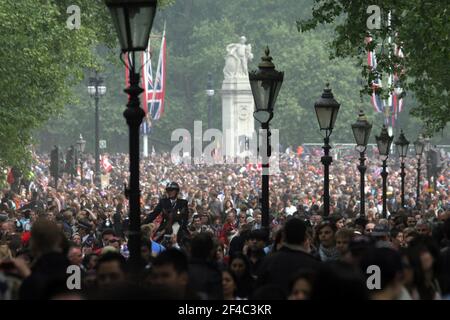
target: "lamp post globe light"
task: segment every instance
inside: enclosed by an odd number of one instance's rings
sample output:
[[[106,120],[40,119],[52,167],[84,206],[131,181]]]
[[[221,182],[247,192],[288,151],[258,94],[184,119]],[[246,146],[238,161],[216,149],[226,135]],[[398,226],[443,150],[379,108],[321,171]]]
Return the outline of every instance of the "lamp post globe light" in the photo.
[[[395,142],[395,144],[397,148],[397,152],[400,158],[401,164],[401,175],[400,173],[401,179],[401,205],[403,209],[405,206],[404,191],[405,169],[405,162],[404,164],[407,155],[409,146],[409,142],[404,135],[403,131],[402,129],[400,135],[398,138]]]
[[[387,180],[388,173],[386,169],[387,167],[387,161],[389,154],[390,148],[393,140],[393,136],[390,136],[387,129],[385,125],[383,125],[382,130],[379,136],[375,136],[376,141],[380,157],[383,163],[383,170],[381,174],[383,181],[383,198],[383,206],[382,213],[384,219],[387,215],[386,204]]]
[[[269,125],[270,121],[273,117],[273,111],[278,94],[281,88],[284,76],[284,72],[277,71],[270,55],[270,49],[266,47],[264,56],[258,66],[258,70],[249,72],[249,80],[255,104],[254,117],[260,123],[263,130],[263,141],[262,162],[262,193],[261,197],[262,217],[262,227],[268,229],[269,225],[269,160],[271,155],[270,134],[270,130]]]
[[[83,155],[85,148],[86,142],[83,138],[81,133],[79,139],[76,143],[76,149],[78,154],[78,158],[80,167],[80,177],[81,175],[80,183],[83,184],[83,177],[84,179],[83,172]]]
[[[135,61],[139,59],[131,59],[128,54],[130,87],[124,90],[129,95],[129,99],[126,110],[123,113],[129,128],[129,165],[130,175],[129,186],[126,190],[125,193],[129,200],[129,218],[130,222],[129,231],[129,240],[128,245],[130,253],[130,264],[135,270],[139,269],[142,259],[140,249],[140,201],[139,178],[139,129],[145,114],[144,110],[140,106],[139,95],[144,91],[139,86],[139,72],[136,73]],[[113,22],[118,35],[122,53],[133,53],[146,50],[148,44],[149,38],[157,8],[157,0],[105,0],[106,5],[110,11]]]
[[[328,83],[327,83],[321,97],[316,101],[314,106],[317,118],[321,131],[325,131],[324,144],[323,148],[324,150],[324,155],[321,159],[321,161],[324,166],[324,180],[323,213],[325,217],[328,217],[330,212],[329,176],[329,167],[332,162],[332,158],[329,154],[331,147],[329,144],[329,138],[332,132],[336,120],[340,105],[334,98]]]
[[[357,121],[352,125],[352,129],[356,143],[356,148],[360,155],[358,169],[360,173],[360,217],[365,217],[365,175],[366,168],[365,163],[365,153],[372,128],[372,124],[368,122],[367,118],[362,110],[360,110]]]
[[[417,176],[416,197],[416,206],[420,205],[419,204],[420,198],[420,180],[421,164],[421,160],[424,149],[425,144],[424,143],[423,136],[419,135],[414,143],[415,152],[417,160]]]
[[[94,77],[89,77],[89,84],[87,88],[90,96],[95,99],[95,149],[94,147],[95,155],[95,177],[94,181],[97,187],[100,183],[100,171],[99,148],[99,98],[104,95],[105,95],[106,91],[106,87],[104,84],[104,79],[98,75],[97,70]]]

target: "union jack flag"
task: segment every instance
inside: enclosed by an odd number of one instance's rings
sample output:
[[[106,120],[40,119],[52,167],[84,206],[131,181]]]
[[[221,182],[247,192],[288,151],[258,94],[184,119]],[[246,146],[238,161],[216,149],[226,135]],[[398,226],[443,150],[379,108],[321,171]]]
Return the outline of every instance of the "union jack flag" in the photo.
[[[166,46],[165,27],[164,27],[157,69],[154,83],[152,91],[147,91],[146,94],[148,109],[150,113],[151,119],[156,120],[160,119],[164,112],[165,85],[166,77]]]
[[[151,44],[150,39],[147,50],[142,54],[141,59],[143,68],[142,77],[142,81],[144,85],[143,87],[144,89],[143,108],[146,114],[146,116],[143,121],[141,125],[141,134],[146,135],[150,134],[151,126],[150,118],[148,114],[150,99],[149,100],[150,93],[152,93],[154,89],[153,82],[153,77],[151,57],[152,57]]]
[[[149,40],[148,48],[143,53],[140,58],[142,67],[143,69],[141,81],[141,86],[144,90],[143,101],[143,105],[142,107],[146,114],[141,126],[141,134],[146,135],[150,134],[152,125],[152,120],[156,120],[160,119],[164,112],[165,85],[166,71],[166,49],[165,26],[163,33],[157,70],[155,80],[153,77],[152,64],[151,60],[152,56],[151,41]],[[127,88],[129,85],[129,62],[127,57],[125,57],[126,71],[125,79]]]

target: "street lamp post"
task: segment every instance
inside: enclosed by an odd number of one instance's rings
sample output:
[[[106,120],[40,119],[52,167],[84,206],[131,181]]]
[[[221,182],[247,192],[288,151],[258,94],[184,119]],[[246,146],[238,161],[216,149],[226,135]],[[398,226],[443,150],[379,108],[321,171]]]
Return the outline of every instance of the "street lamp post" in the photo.
[[[321,159],[321,161],[324,166],[324,194],[323,199],[324,203],[323,206],[324,210],[323,213],[325,217],[328,217],[330,212],[329,176],[329,167],[332,162],[332,158],[329,154],[331,147],[329,144],[329,138],[331,135],[336,120],[340,105],[334,98],[328,82],[321,97],[315,103],[314,107],[321,131],[325,131],[324,144],[323,148],[324,150],[324,155]]]
[[[99,77],[97,71],[95,73],[95,77],[90,77],[89,82],[88,88],[88,92],[91,97],[95,99],[95,179],[95,183],[98,187],[100,180],[100,173],[99,152],[99,105],[98,107],[99,102],[99,98],[106,93],[106,87],[103,83],[104,81],[102,77]]]
[[[430,155],[431,149],[431,143],[430,138],[428,135],[424,140],[424,150],[426,154],[426,167],[427,171],[428,189],[432,188],[431,187],[431,178],[432,174],[431,161],[430,157],[432,156]]]
[[[129,96],[127,107],[123,114],[129,128],[129,167],[130,173],[129,188],[125,191],[129,201],[129,217],[130,221],[129,232],[129,240],[128,245],[130,253],[130,264],[135,271],[139,270],[142,260],[140,249],[140,199],[139,176],[139,129],[145,114],[144,110],[140,106],[139,95],[144,91],[139,86],[139,72],[136,73],[136,68],[135,64],[138,59],[129,59],[129,71],[130,87],[124,90]],[[110,11],[114,25],[118,35],[122,53],[130,53],[134,56],[136,51],[143,51],[147,48],[150,34],[157,8],[157,0],[106,0],[106,4]]]
[[[417,160],[417,178],[416,199],[416,206],[420,205],[419,204],[420,198],[420,182],[421,164],[421,160],[424,148],[424,143],[423,139],[421,135],[420,134],[415,142],[414,141],[415,152]]]
[[[401,179],[401,205],[403,209],[405,206],[404,188],[405,172],[405,160],[407,155],[409,144],[409,142],[404,135],[403,131],[402,129],[399,137],[395,144],[397,148],[397,152],[400,158],[401,162],[401,175],[400,173]]]
[[[372,128],[372,124],[368,122],[367,118],[361,109],[357,121],[352,125],[352,129],[356,143],[357,144],[356,149],[360,154],[360,164],[358,165],[358,169],[360,173],[360,217],[365,217],[365,173],[366,169],[365,162],[365,153]]]
[[[383,162],[383,170],[381,174],[383,181],[382,185],[383,191],[383,206],[382,213],[384,219],[387,215],[386,204],[387,182],[388,175],[387,170],[387,161],[389,154],[391,145],[393,140],[393,136],[390,136],[385,125],[384,124],[382,130],[379,136],[375,136],[376,142],[379,150],[380,158]]]
[[[85,147],[86,142],[83,138],[81,134],[79,139],[76,143],[79,163],[80,165],[80,176],[81,174],[80,184],[83,184],[83,177],[84,179],[83,172],[83,154]]]
[[[208,128],[212,128],[212,99],[215,93],[213,86],[212,74],[210,71],[208,74],[208,78],[206,94],[208,98]]]
[[[265,54],[258,66],[258,70],[249,72],[249,76],[250,84],[255,104],[255,110],[253,115],[256,120],[261,123],[261,127],[263,130],[264,145],[262,155],[262,196],[261,200],[262,214],[262,227],[269,229],[269,160],[271,155],[270,134],[269,124],[273,116],[273,109],[284,78],[284,72],[277,71],[274,64],[272,62],[272,58],[268,47],[266,47]]]

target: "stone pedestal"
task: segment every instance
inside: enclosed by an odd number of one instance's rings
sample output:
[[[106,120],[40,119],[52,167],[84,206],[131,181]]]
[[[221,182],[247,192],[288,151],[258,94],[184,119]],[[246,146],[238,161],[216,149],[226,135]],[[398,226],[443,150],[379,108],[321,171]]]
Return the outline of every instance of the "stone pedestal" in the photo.
[[[250,141],[255,130],[254,117],[253,119],[254,101],[249,81],[248,77],[239,77],[227,78],[223,81],[221,93],[222,95],[222,119],[223,147],[222,149],[223,155],[231,157],[242,157],[250,154]]]

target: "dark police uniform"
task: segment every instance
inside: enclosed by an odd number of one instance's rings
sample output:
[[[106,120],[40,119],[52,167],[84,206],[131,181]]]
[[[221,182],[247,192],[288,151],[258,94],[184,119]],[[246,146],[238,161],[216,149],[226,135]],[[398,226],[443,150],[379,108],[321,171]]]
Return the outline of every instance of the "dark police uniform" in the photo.
[[[162,198],[159,202],[154,211],[147,216],[144,221],[144,225],[152,222],[162,213],[162,221],[159,227],[156,231],[156,233],[171,234],[172,232],[172,226],[175,222],[179,222],[180,228],[178,234],[187,232],[188,218],[188,201],[183,199],[177,198],[176,200],[172,200],[168,198]]]

